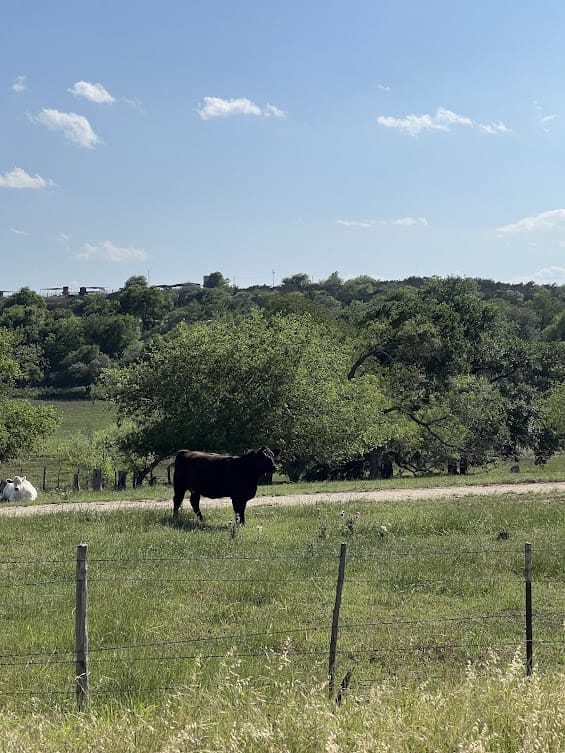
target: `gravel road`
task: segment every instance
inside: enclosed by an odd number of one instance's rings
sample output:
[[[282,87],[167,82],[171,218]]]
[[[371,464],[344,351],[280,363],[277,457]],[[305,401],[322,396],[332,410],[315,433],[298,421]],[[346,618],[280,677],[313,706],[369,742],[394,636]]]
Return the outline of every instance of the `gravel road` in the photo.
[[[276,496],[262,495],[249,502],[248,508],[260,506],[310,505],[329,502],[382,501],[392,502],[401,501],[420,501],[432,499],[457,498],[472,496],[515,494],[549,494],[553,492],[561,493],[565,492],[565,482],[541,482],[539,483],[528,483],[476,485],[453,487],[438,487],[415,489],[383,489],[371,491],[325,492],[310,494],[280,495]],[[95,511],[127,510],[137,508],[172,509],[172,500],[110,500],[78,503],[70,502],[24,506],[10,506],[0,507],[0,515],[16,517],[84,510]],[[202,511],[230,503],[229,499],[214,500],[202,499]],[[190,504],[187,499],[183,505],[190,512]]]

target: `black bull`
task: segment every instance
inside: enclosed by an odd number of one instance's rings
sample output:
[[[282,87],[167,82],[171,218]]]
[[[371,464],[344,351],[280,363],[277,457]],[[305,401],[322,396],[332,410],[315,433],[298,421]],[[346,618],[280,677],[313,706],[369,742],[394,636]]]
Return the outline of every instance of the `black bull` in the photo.
[[[201,520],[200,501],[201,496],[209,498],[230,497],[237,520],[243,525],[245,521],[245,511],[247,502],[255,496],[259,478],[265,474],[272,474],[275,468],[274,455],[270,449],[263,447],[258,450],[249,452],[241,456],[231,456],[197,451],[181,450],[177,453],[175,461],[174,480],[173,514],[176,519],[186,491],[190,489],[190,503],[197,517]]]

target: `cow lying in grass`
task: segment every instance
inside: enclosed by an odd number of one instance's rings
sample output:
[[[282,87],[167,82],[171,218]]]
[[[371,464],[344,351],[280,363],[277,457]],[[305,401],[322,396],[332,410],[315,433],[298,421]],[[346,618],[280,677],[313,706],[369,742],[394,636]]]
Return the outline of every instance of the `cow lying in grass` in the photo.
[[[27,480],[26,476],[14,476],[13,484],[15,491],[15,496],[16,500],[35,500],[37,497],[37,490],[29,480]]]
[[[175,461],[174,480],[173,517],[177,518],[186,491],[190,489],[190,502],[196,516],[201,520],[200,501],[201,496],[209,498],[230,497],[237,522],[244,526],[246,503],[255,496],[259,478],[264,474],[272,473],[275,468],[274,455],[269,448],[263,447],[258,450],[249,452],[241,456],[231,456],[197,451],[181,450],[177,453]]]
[[[15,501],[16,497],[16,494],[12,478],[0,481],[0,487],[2,495],[2,499],[8,501]]]

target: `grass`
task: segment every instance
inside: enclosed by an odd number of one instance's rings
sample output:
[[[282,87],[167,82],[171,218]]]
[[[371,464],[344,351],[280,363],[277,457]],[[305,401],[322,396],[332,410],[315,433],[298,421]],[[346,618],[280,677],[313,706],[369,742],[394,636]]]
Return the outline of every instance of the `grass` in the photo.
[[[561,753],[565,747],[565,654],[562,625],[565,616],[563,495],[532,495],[457,499],[416,503],[363,503],[343,512],[340,504],[286,508],[254,507],[245,528],[233,528],[229,507],[208,511],[204,526],[197,525],[188,511],[174,527],[169,513],[152,510],[100,514],[92,511],[25,518],[0,518],[0,636],[0,751],[196,751],[470,751],[543,751]],[[74,554],[80,540],[89,543],[89,613],[91,708],[85,715],[74,712]],[[339,709],[326,698],[328,648],[340,543],[344,540],[348,550],[337,657],[337,680],[352,672],[349,689]],[[524,624],[523,541],[532,541],[534,553],[535,676],[524,679]]]

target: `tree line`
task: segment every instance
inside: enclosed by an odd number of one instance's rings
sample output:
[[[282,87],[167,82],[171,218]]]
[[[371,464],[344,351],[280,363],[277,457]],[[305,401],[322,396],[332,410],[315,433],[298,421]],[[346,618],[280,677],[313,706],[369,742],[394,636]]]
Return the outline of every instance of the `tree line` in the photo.
[[[471,278],[412,278],[402,281],[381,281],[365,276],[343,281],[336,272],[318,283],[301,273],[284,279],[279,286],[234,287],[217,271],[199,284],[151,287],[144,277],[131,277],[117,293],[46,299],[25,288],[0,302],[0,399],[4,405],[0,422],[0,458],[7,459],[53,429],[57,418],[46,409],[28,414],[19,440],[13,437],[13,406],[24,412],[26,402],[9,400],[9,389],[80,390],[115,403],[117,423],[103,442],[142,477],[182,446],[235,454],[266,443],[278,449],[283,469],[292,479],[339,477],[367,472],[387,475],[392,461],[414,473],[450,468],[451,472],[531,453],[540,464],[565,446],[565,286],[515,285]]]

